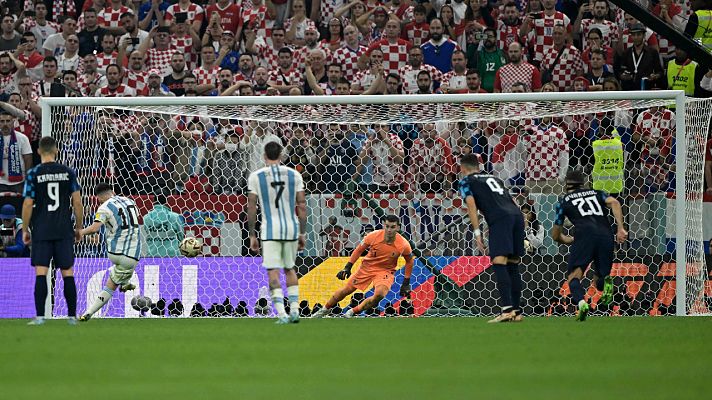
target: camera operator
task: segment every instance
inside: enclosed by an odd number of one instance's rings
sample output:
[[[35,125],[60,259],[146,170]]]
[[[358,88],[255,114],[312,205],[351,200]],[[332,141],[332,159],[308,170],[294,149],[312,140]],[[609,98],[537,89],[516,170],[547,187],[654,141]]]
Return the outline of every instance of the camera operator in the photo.
[[[0,225],[0,257],[29,257],[30,253],[29,247],[25,246],[22,237],[22,220],[16,217],[16,210],[12,205],[6,204],[0,208],[0,219],[2,222]]]

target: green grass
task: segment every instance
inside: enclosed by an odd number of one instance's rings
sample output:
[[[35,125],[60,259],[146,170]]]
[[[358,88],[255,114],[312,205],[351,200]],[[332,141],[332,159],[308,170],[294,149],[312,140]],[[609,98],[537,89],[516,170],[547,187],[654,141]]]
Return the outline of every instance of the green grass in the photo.
[[[365,399],[626,399],[688,399],[709,398],[712,375],[712,318],[600,318],[592,317],[584,323],[577,323],[571,318],[527,318],[524,323],[489,325],[479,318],[344,319],[304,320],[299,325],[277,326],[272,320],[214,319],[164,319],[94,320],[77,327],[68,326],[64,320],[50,321],[44,326],[25,326],[26,320],[0,320],[0,391],[3,399]]]

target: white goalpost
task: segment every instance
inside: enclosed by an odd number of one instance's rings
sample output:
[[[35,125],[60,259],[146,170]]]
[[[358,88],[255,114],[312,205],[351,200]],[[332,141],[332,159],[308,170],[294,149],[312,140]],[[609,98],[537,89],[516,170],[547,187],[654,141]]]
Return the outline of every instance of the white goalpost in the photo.
[[[560,178],[570,169],[580,169],[595,183],[593,142],[605,134],[619,137],[625,157],[625,172],[616,195],[623,202],[630,239],[616,250],[613,272],[618,294],[612,306],[593,307],[598,315],[697,315],[710,313],[705,292],[708,276],[704,252],[704,218],[704,149],[710,127],[712,100],[686,99],[682,91],[363,96],[225,97],[42,98],[42,135],[56,138],[60,147],[60,161],[75,169],[82,187],[87,222],[98,206],[90,194],[97,183],[106,181],[137,202],[143,218],[161,202],[182,217],[185,235],[203,240],[203,254],[193,259],[179,256],[174,238],[149,239],[135,275],[136,291],[115,297],[101,313],[107,317],[136,317],[143,313],[131,308],[130,297],[140,294],[152,298],[154,305],[146,316],[272,316],[266,276],[260,266],[260,258],[245,246],[246,173],[260,165],[262,145],[276,139],[284,146],[284,163],[302,171],[306,183],[308,214],[307,248],[297,261],[303,316],[307,316],[344,283],[334,278],[363,234],[379,226],[382,214],[397,214],[403,231],[417,249],[411,299],[399,298],[400,268],[393,289],[371,315],[492,315],[498,311],[496,294],[487,256],[477,252],[469,223],[455,187],[458,155],[470,152],[479,153],[487,170],[502,178],[527,215],[527,254],[522,264],[524,313],[528,315],[560,315],[572,312],[565,283],[567,248],[558,246],[548,237],[554,218],[554,206],[562,189]],[[78,312],[82,312],[101,289],[109,264],[101,241],[85,241],[77,247]],[[365,295],[356,294],[339,303],[339,310],[355,306]],[[60,300],[46,309],[52,317],[67,315]],[[587,297],[595,305],[599,295],[586,279]]]

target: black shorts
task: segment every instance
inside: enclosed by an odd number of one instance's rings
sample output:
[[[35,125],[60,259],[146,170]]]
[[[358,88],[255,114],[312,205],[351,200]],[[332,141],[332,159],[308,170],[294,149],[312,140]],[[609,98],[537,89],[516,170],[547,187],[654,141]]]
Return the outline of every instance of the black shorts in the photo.
[[[489,225],[489,249],[490,259],[498,256],[517,257],[521,257],[525,255],[524,241],[525,237],[523,215],[520,213],[516,213],[501,218]]]
[[[56,267],[65,270],[71,268],[74,263],[74,238],[67,238],[56,240],[33,240],[31,248],[31,264],[34,266],[48,266],[53,258]]]
[[[593,268],[594,272],[600,277],[605,277],[610,274],[612,267],[614,248],[614,240],[612,236],[590,235],[583,238],[576,238],[571,246],[568,265],[568,274],[579,268],[584,269],[592,262],[594,263]]]

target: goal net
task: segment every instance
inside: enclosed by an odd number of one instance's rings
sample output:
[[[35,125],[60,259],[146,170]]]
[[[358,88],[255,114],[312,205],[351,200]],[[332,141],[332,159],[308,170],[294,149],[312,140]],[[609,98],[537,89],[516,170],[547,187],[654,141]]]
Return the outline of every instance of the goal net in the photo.
[[[610,193],[622,202],[629,239],[616,247],[613,271],[616,293],[613,305],[598,305],[599,294],[591,284],[592,270],[583,282],[596,315],[678,315],[708,313],[710,291],[703,239],[711,237],[709,215],[703,208],[704,145],[708,137],[712,101],[677,98],[674,92],[611,92],[428,96],[261,97],[93,99],[43,99],[43,134],[55,136],[60,146],[60,161],[75,169],[83,189],[87,224],[98,205],[91,194],[96,183],[106,181],[137,202],[145,240],[142,257],[133,279],[138,289],[125,295],[118,293],[100,313],[111,317],[139,316],[129,302],[134,295],[145,295],[155,303],[146,316],[270,316],[273,310],[260,257],[249,250],[246,225],[246,179],[249,172],[263,166],[263,144],[276,140],[284,146],[283,163],[300,171],[305,179],[308,212],[307,247],[297,260],[302,315],[309,316],[344,283],[335,277],[365,233],[380,228],[383,214],[398,215],[402,232],[417,249],[410,299],[398,297],[403,275],[402,258],[392,290],[371,315],[490,315],[500,311],[489,258],[477,251],[470,223],[456,188],[460,155],[478,153],[485,169],[503,180],[526,216],[527,254],[523,261],[523,310],[526,315],[566,315],[574,312],[565,278],[568,248],[552,241],[549,234],[555,219],[555,205],[564,189],[562,179],[568,170],[583,170],[592,185]],[[77,244],[76,274],[80,313],[91,303],[103,286],[110,265],[102,235]],[[181,216],[181,233],[171,233],[149,216],[163,206]],[[202,255],[193,259],[180,256],[176,245],[183,235],[202,239]],[[56,279],[53,316],[66,315],[61,279]],[[339,309],[351,308],[373,292],[372,288],[342,300]]]

